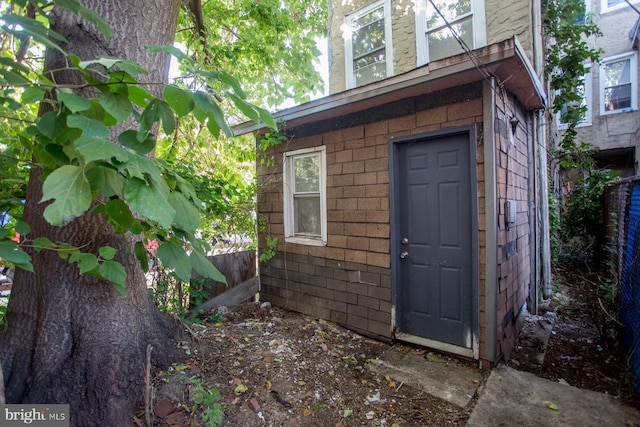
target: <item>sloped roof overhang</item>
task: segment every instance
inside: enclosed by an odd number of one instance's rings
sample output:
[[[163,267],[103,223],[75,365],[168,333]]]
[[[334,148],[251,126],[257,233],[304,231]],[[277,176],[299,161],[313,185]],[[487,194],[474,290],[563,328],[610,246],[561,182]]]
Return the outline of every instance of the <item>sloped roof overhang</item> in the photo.
[[[431,63],[403,74],[364,86],[331,95],[275,113],[273,118],[285,121],[287,129],[347,115],[408,98],[415,97],[495,77],[497,85],[514,94],[521,104],[528,110],[545,109],[546,98],[542,82],[537,76],[515,35],[513,38],[462,54]],[[240,135],[260,130],[265,127],[263,123],[257,123],[252,121],[233,126],[234,135]]]

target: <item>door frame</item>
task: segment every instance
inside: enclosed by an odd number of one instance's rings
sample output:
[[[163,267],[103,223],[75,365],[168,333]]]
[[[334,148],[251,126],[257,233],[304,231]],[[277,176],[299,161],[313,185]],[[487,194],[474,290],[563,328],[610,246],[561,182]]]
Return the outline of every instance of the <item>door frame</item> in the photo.
[[[479,230],[478,207],[477,153],[476,148],[477,134],[475,125],[448,128],[434,131],[389,138],[389,170],[390,192],[390,244],[392,291],[392,334],[396,339],[479,360],[479,296],[478,255],[479,251],[478,238]],[[401,250],[400,239],[400,225],[397,211],[399,199],[399,180],[397,176],[398,166],[398,145],[414,142],[421,142],[458,135],[467,135],[469,142],[470,194],[472,241],[471,255],[472,299],[471,303],[472,333],[471,348],[464,347],[409,334],[399,329],[402,305],[400,288],[401,284],[399,263]]]

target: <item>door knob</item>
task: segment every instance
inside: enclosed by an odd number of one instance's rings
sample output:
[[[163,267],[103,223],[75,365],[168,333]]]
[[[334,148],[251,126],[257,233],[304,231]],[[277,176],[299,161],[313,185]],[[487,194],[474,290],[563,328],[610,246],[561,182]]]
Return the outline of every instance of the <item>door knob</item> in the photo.
[[[409,254],[407,251],[403,251],[400,255],[400,258],[403,259],[407,258]]]

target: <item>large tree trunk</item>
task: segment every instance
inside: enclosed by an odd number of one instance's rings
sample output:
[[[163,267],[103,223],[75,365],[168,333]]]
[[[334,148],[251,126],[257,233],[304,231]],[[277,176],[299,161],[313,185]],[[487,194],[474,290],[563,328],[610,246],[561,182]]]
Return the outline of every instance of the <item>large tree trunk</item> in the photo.
[[[140,406],[143,393],[146,351],[148,345],[153,346],[152,360],[155,365],[167,364],[183,355],[175,343],[183,334],[182,325],[157,311],[147,293],[145,277],[135,258],[127,249],[131,245],[98,216],[82,217],[61,228],[51,226],[43,219],[42,190],[39,170],[33,169],[30,179],[24,219],[33,228],[29,237],[47,237],[53,241],[64,241],[93,253],[101,246],[109,245],[119,249],[116,259],[126,267],[128,295],[119,294],[110,283],[84,275],[79,275],[77,266],[70,264],[51,251],[31,252],[35,273],[16,271],[7,317],[8,330],[0,339],[0,359],[4,374],[7,403],[69,403],[72,425],[126,426],[131,424],[131,417]],[[174,38],[179,6],[179,0],[83,0],[84,5],[95,10],[109,21],[116,34],[107,41],[90,25],[65,10],[55,9],[55,30],[69,39],[62,48],[86,61],[103,56],[126,58],[142,64],[150,73],[145,79],[150,82],[166,81],[166,56],[158,54],[150,54],[144,50],[144,45],[172,44]],[[45,63],[46,70],[59,70],[66,65],[65,58],[55,51],[48,51]],[[68,72],[55,72],[57,83],[73,83],[78,76]]]

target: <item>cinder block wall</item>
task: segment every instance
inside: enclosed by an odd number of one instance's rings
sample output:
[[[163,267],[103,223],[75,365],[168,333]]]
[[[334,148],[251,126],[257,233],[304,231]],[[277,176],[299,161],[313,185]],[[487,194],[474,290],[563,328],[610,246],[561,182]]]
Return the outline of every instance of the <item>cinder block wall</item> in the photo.
[[[258,198],[258,214],[268,223],[260,236],[260,251],[265,248],[265,232],[278,239],[277,256],[260,266],[261,286],[261,297],[277,305],[306,314],[331,320],[369,336],[388,339],[392,336],[392,290],[390,264],[389,170],[389,141],[391,137],[431,131],[465,125],[476,125],[479,142],[481,133],[482,113],[481,84],[453,89],[449,92],[433,94],[411,102],[413,111],[409,114],[362,124],[302,137],[294,137],[288,142],[269,151],[268,156],[272,161],[271,165],[257,167],[261,186]],[[283,235],[282,158],[283,152],[325,144],[327,155],[327,187],[328,243],[325,247],[285,244]],[[386,106],[387,115],[399,109]],[[364,118],[373,116],[366,113],[359,118]],[[480,305],[482,317],[485,305]],[[484,329],[480,329],[480,337],[484,336]],[[484,239],[479,239],[480,245],[484,246]]]

